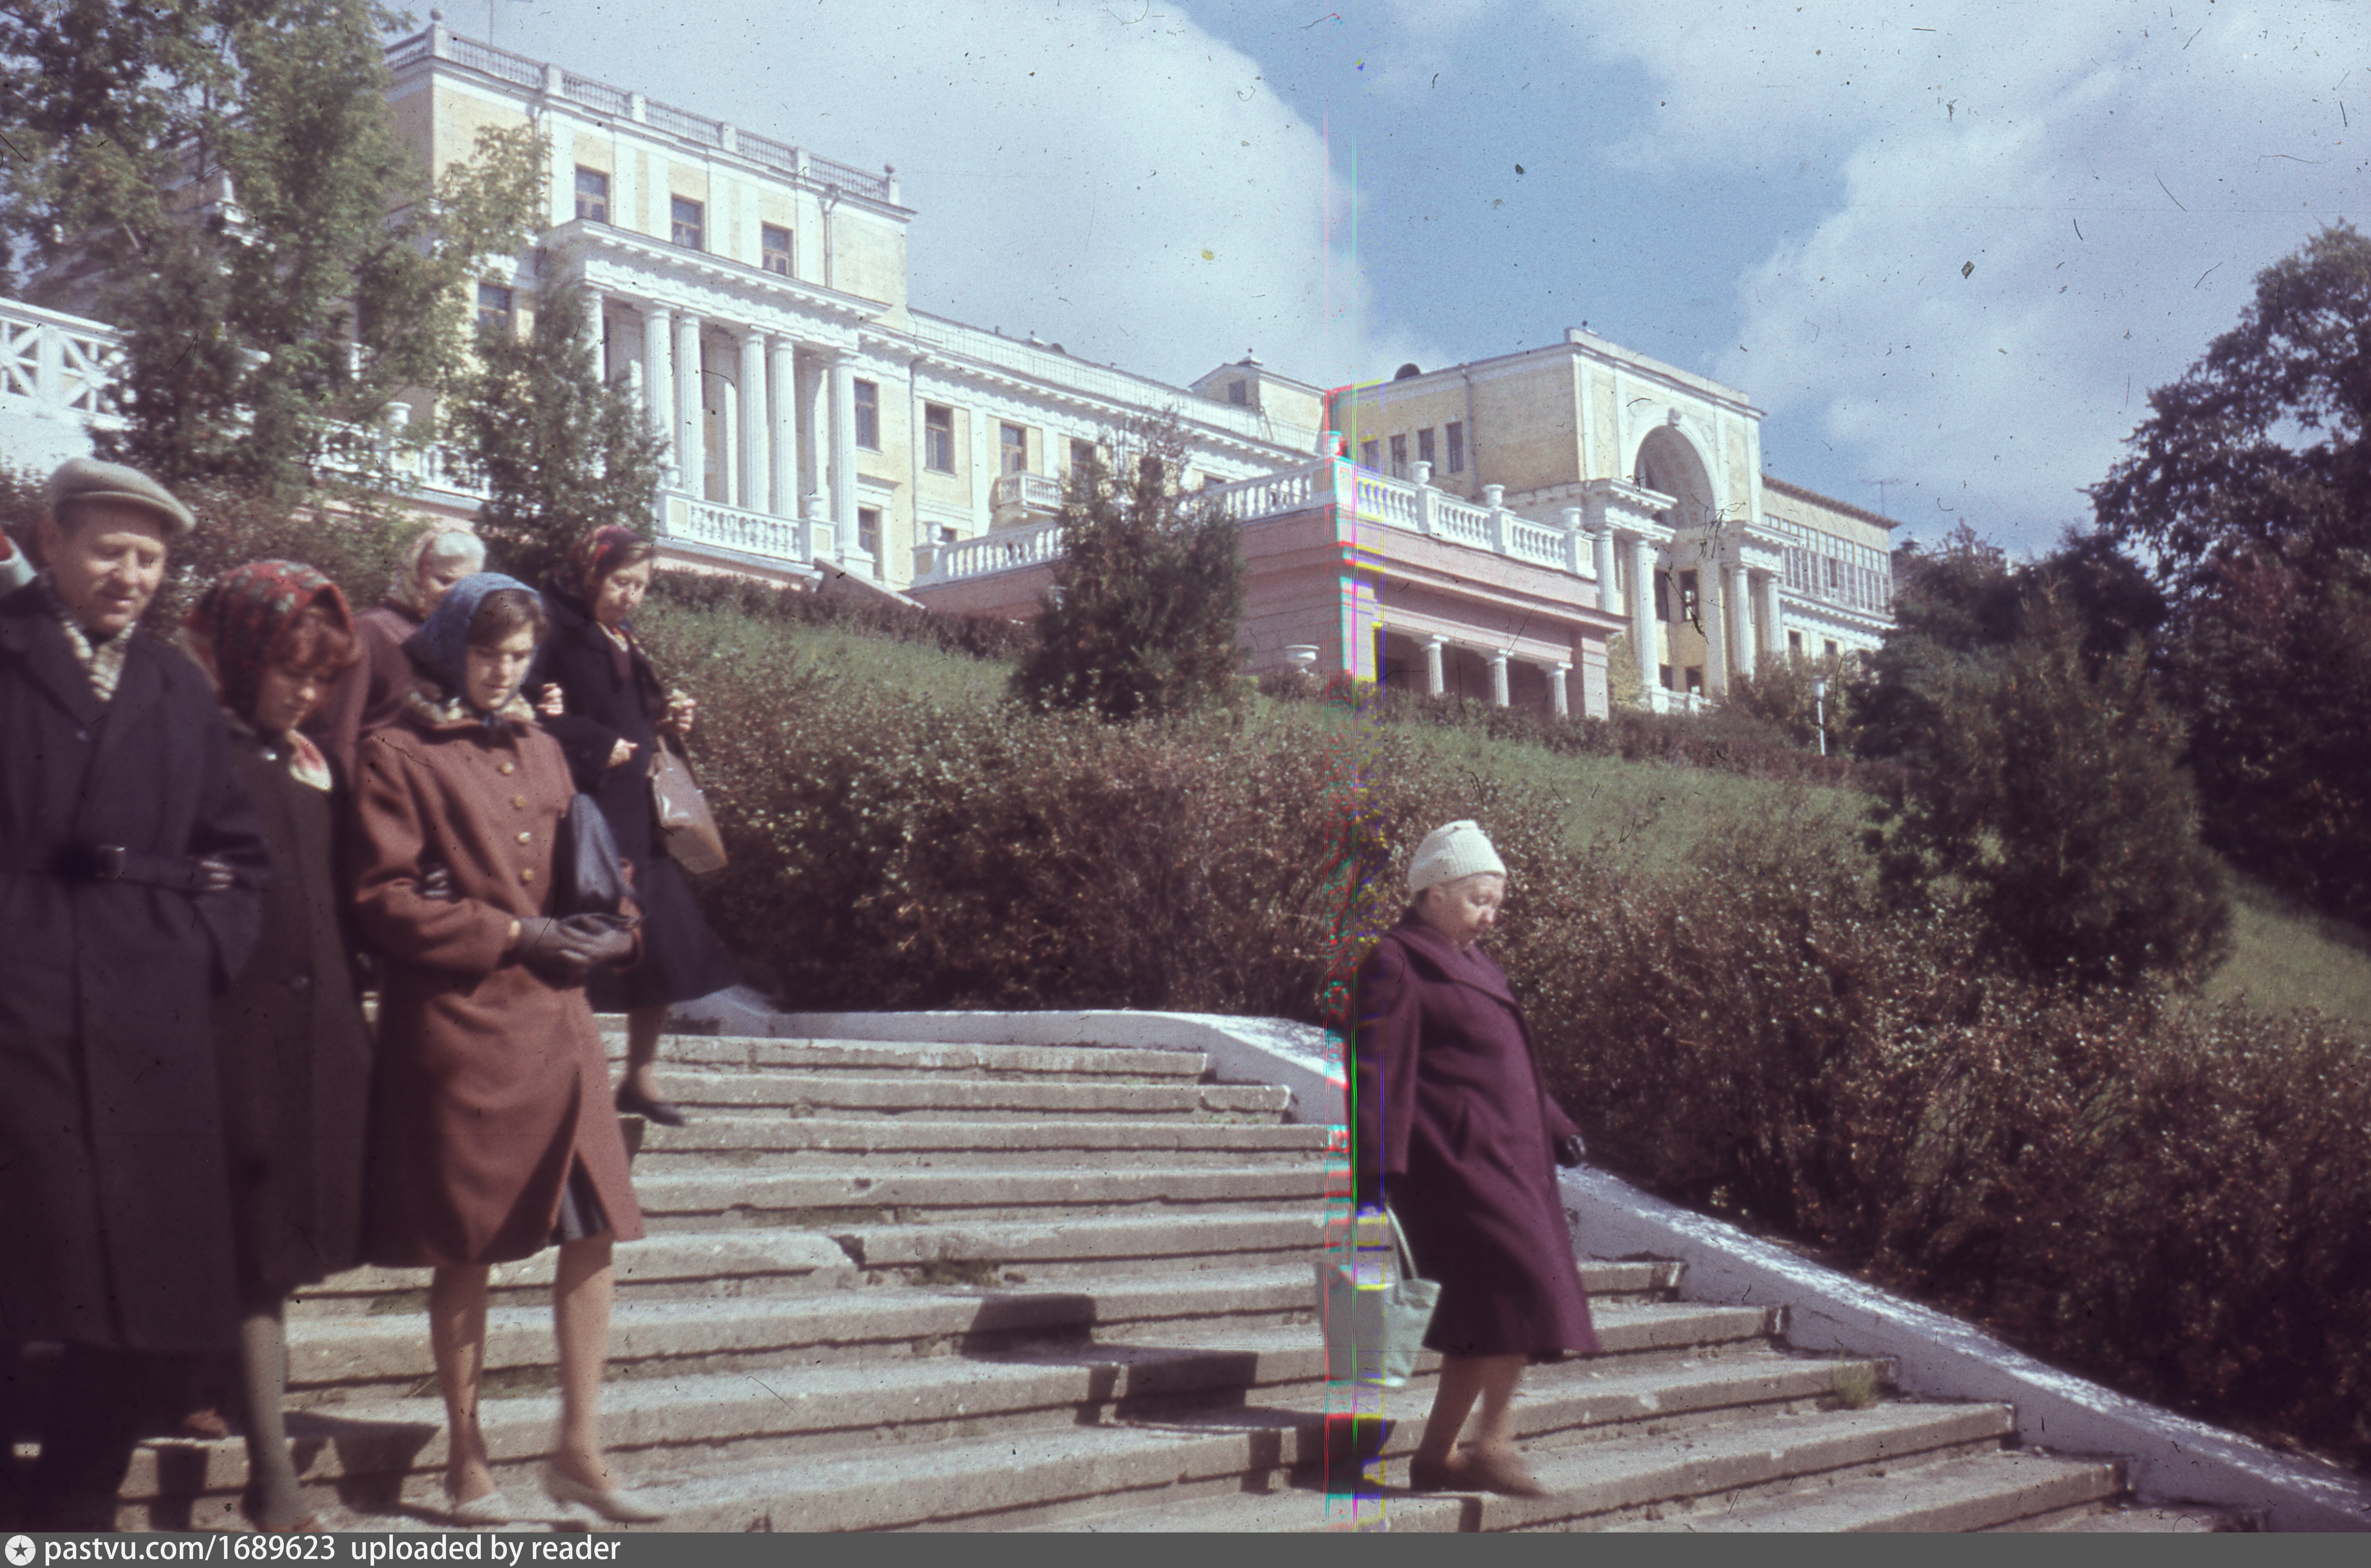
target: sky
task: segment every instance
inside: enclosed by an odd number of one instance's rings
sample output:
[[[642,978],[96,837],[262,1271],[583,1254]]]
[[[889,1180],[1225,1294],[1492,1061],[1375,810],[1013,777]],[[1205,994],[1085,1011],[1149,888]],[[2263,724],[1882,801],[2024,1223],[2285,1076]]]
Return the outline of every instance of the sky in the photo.
[[[2259,271],[2371,202],[2371,8],[2355,0],[2065,0],[2053,4],[1833,0],[1377,0],[1332,7],[1309,0],[454,0],[448,27],[853,164],[896,164],[907,206],[913,305],[1179,383],[1250,352],[1274,370],[1328,387],[1540,346],[1573,325],[1741,389],[1762,411],[1764,470],[1903,521],[1898,537],[1933,539],[1961,521],[2017,551],[2048,550],[2122,452],[2153,388],[2176,379],[2240,318]]]

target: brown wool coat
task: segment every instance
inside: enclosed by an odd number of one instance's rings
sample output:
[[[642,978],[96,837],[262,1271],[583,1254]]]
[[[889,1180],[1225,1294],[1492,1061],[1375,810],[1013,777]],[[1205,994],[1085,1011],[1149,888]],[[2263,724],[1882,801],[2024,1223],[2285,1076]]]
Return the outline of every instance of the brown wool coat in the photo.
[[[524,1259],[549,1244],[572,1159],[587,1171],[616,1240],[643,1236],[599,1034],[582,987],[556,987],[503,954],[511,922],[552,913],[554,840],[574,788],[558,742],[533,726],[441,725],[417,702],[398,724],[365,736],[359,748],[357,914],[364,936],[383,955],[384,975],[366,1193],[365,1259],[385,1267],[482,1263]],[[451,867],[457,901],[421,899],[416,884],[432,859]]]
[[[1600,1349],[1558,1193],[1552,1143],[1577,1130],[1544,1088],[1523,1019],[1503,971],[1477,948],[1463,952],[1412,912],[1379,941],[1359,968],[1356,991],[1354,1139],[1362,1201],[1386,1201],[1401,1224],[1419,1272],[1443,1287],[1425,1344],[1444,1353],[1553,1357],[1566,1351],[1594,1353]]]

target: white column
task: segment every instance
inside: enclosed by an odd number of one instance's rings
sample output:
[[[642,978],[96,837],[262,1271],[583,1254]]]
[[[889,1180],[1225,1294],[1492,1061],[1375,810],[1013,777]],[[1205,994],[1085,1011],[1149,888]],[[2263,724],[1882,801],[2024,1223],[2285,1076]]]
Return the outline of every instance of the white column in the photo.
[[[1660,660],[1652,585],[1655,563],[1654,541],[1642,535],[1632,535],[1629,540],[1631,556],[1628,598],[1631,639],[1647,707],[1651,711],[1660,709],[1658,669]]]
[[[846,355],[836,358],[830,365],[830,481],[831,514],[836,528],[838,554],[842,561],[857,543],[858,496],[853,364]]]
[[[605,295],[598,289],[586,285],[584,289],[585,312],[590,333],[596,377],[605,383],[611,379],[607,350],[606,310]]]
[[[703,499],[707,497],[707,457],[704,433],[701,319],[695,312],[677,311],[675,317],[676,447],[683,490]]]
[[[1491,679],[1491,700],[1494,706],[1506,707],[1510,706],[1509,651],[1499,650],[1490,654]]]
[[[1427,640],[1423,648],[1428,696],[1439,697],[1445,694],[1444,650],[1446,640],[1437,635]]]
[[[1752,634],[1750,617],[1749,575],[1745,565],[1736,564],[1729,568],[1724,607],[1729,637],[1732,668],[1741,674],[1751,675],[1757,672],[1756,644]]]
[[[1602,528],[1591,536],[1593,564],[1598,582],[1598,605],[1601,610],[1613,613],[1620,613],[1621,598],[1616,583],[1614,538],[1611,528]]]
[[[830,516],[827,489],[830,456],[828,352],[808,347],[798,355],[803,388],[802,422],[801,516],[826,521]]]
[[[1729,662],[1725,617],[1727,596],[1718,562],[1699,555],[1698,575],[1700,600],[1697,616],[1704,623],[1705,659],[1704,695],[1709,700],[1727,696]]]
[[[974,409],[972,415],[969,469],[973,499],[972,512],[977,530],[985,532],[992,524],[992,488],[996,469],[998,448],[994,439],[993,420],[985,407]]]
[[[672,313],[666,307],[647,303],[642,308],[644,416],[651,429],[662,437],[664,482],[669,488],[687,488],[680,478],[675,441],[675,406]]]
[[[793,517],[798,513],[797,436],[794,413],[797,406],[795,353],[791,340],[775,336],[769,343],[769,376],[767,404],[770,423],[771,496],[768,510],[776,516]]]
[[[1759,575],[1757,598],[1759,627],[1762,651],[1775,656],[1785,653],[1785,637],[1781,622],[1780,598],[1780,580],[1777,575],[1766,573]]]
[[[770,422],[768,415],[766,334],[754,327],[744,329],[740,348],[741,475],[737,504],[748,511],[769,512],[769,494],[772,466],[769,455]]]
[[[1557,661],[1548,667],[1553,714],[1560,718],[1568,717],[1570,713],[1567,682],[1572,665],[1567,661]]]

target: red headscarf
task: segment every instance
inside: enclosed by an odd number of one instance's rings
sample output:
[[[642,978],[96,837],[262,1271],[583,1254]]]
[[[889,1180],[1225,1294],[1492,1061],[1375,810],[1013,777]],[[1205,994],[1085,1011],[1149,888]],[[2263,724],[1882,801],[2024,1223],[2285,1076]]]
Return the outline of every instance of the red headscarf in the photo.
[[[592,530],[580,539],[551,579],[556,589],[589,609],[597,598],[604,580],[633,553],[647,553],[650,543],[632,529],[619,526],[606,526]]]
[[[353,621],[347,601],[337,585],[311,566],[283,560],[263,560],[235,567],[217,579],[201,598],[185,621],[191,642],[214,672],[226,706],[242,719],[251,719],[263,670],[271,664],[290,624],[309,606],[321,605],[339,626],[351,633]]]

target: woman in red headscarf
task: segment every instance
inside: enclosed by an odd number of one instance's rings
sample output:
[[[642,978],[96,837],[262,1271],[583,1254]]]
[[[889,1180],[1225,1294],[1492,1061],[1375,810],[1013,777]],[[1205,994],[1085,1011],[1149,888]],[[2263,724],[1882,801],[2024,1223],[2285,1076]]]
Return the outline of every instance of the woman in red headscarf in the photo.
[[[596,1011],[624,1011],[628,1024],[628,1060],[616,1101],[619,1110],[673,1126],[685,1119],[657,1090],[653,1075],[658,1039],[669,1006],[733,986],[738,979],[657,830],[650,771],[662,736],[685,737],[695,716],[692,699],[665,691],[630,624],[652,580],[653,547],[628,528],[607,527],[587,533],[547,586],[543,600],[553,630],[543,652],[544,680],[558,688],[562,708],[543,726],[561,744],[579,791],[596,796],[623,858],[634,867],[636,900],[642,910],[643,958],[629,971],[596,975],[589,993]]]
[[[321,750],[298,729],[360,651],[341,592],[314,568],[283,561],[260,561],[226,572],[203,597],[187,621],[188,644],[214,674],[233,733],[233,761],[255,808],[272,862],[262,932],[248,967],[214,1004],[214,1025],[229,1161],[242,1318],[240,1355],[250,1481],[241,1506],[265,1530],[319,1529],[299,1490],[283,1429],[285,1300],[295,1290],[358,1262],[363,1156],[372,1069],[370,1040],[357,999],[333,850],[332,772]]]

